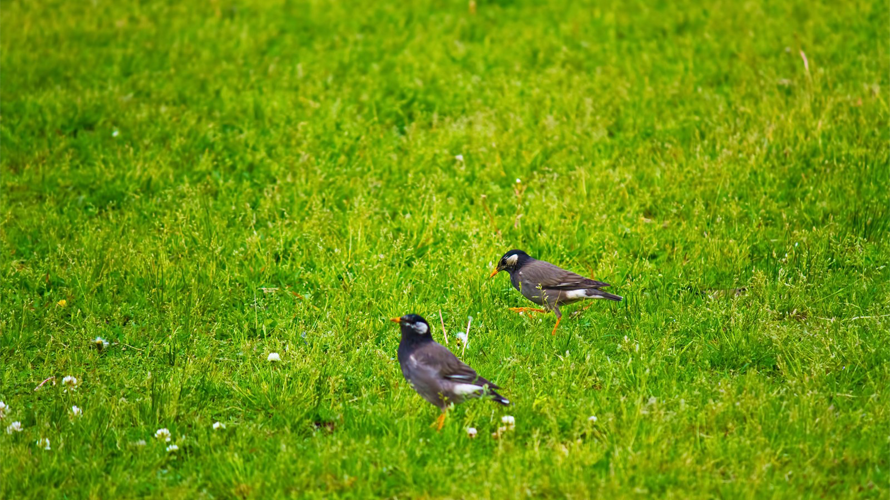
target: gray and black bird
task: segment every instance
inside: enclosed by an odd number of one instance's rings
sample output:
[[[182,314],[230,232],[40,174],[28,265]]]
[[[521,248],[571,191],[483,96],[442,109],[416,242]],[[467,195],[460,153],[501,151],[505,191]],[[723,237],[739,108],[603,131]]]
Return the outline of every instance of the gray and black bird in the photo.
[[[433,340],[429,325],[420,315],[408,314],[399,318],[391,318],[392,322],[400,323],[401,339],[398,350],[398,358],[404,377],[422,397],[443,411],[437,421],[437,432],[444,424],[447,409],[452,404],[458,404],[470,398],[487,397],[500,404],[507,406],[510,402],[494,390],[501,388],[480,376],[472,368],[461,361],[449,350]]]
[[[526,308],[510,308],[514,312],[530,311],[543,313],[552,310],[558,318],[551,334],[555,334],[562,316],[558,307],[587,299],[606,299],[614,301],[621,301],[623,297],[600,290],[610,284],[590,279],[558,267],[550,263],[532,258],[525,251],[513,249],[504,254],[488,278],[493,277],[501,271],[509,272],[512,285],[525,297],[536,304],[542,305],[546,309]]]

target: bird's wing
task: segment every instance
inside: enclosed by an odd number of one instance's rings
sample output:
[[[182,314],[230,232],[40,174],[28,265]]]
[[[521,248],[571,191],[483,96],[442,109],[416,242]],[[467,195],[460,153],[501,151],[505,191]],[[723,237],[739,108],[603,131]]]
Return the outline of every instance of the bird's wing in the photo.
[[[488,386],[493,389],[500,388],[495,384],[478,375],[475,370],[461,361],[449,350],[445,347],[435,342],[430,342],[421,347],[414,355],[420,363],[437,370],[440,377],[454,382],[475,385],[482,387]]]
[[[590,279],[566,270],[544,261],[536,261],[526,265],[521,269],[524,280],[538,285],[541,289],[562,290],[593,289],[611,286],[607,283]]]

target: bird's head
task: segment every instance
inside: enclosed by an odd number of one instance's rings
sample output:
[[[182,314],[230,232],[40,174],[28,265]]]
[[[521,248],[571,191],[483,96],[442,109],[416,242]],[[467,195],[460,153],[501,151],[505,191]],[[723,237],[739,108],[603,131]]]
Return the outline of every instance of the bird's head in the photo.
[[[407,314],[401,317],[395,318],[389,320],[400,324],[400,328],[403,336],[415,336],[431,338],[430,327],[424,318],[415,314]]]
[[[530,258],[528,254],[521,250],[514,249],[509,251],[502,256],[498,263],[496,268],[490,273],[489,278],[493,277],[501,271],[506,271],[511,273],[519,269]]]

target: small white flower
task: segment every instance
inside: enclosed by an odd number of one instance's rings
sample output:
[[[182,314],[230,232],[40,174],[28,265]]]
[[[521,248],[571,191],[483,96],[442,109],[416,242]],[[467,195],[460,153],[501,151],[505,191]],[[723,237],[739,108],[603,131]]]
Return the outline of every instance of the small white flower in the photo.
[[[11,434],[14,432],[22,432],[22,426],[20,422],[19,421],[15,421],[6,428],[6,432],[7,434]]]
[[[143,447],[147,444],[145,440],[139,440],[135,442],[132,444],[138,447]]]
[[[76,417],[82,415],[82,409],[75,405],[71,408],[72,415]]]
[[[267,360],[267,361],[272,362],[276,362],[280,361],[280,357],[278,353],[274,352],[273,352],[268,355]]]
[[[3,419],[9,409],[8,405],[2,401],[0,401],[0,419]]]
[[[518,177],[515,181],[517,184],[521,183],[521,181]]]
[[[64,377],[62,381],[65,387],[64,392],[73,391],[77,388],[79,384],[78,380],[74,377],[69,375]]]
[[[508,429],[507,427],[503,426],[502,426],[498,428],[496,432],[492,433],[492,438],[496,439],[500,438],[503,434],[505,434]]]
[[[93,343],[97,349],[101,351],[109,345],[109,342],[100,337],[96,337],[93,341]]]
[[[503,423],[508,427],[511,428],[515,427],[515,421],[514,417],[509,415],[504,415],[506,416],[502,416],[501,421]]]
[[[462,154],[459,154],[455,156],[455,160],[460,161],[458,162],[463,162],[464,160],[464,156],[463,158]]]
[[[472,427],[469,427],[465,429],[469,438],[475,438],[477,434],[477,430],[476,429]]]
[[[212,427],[214,430],[225,429],[226,427],[224,423],[219,422],[215,422],[212,426]]]
[[[596,416],[590,416],[588,419],[588,421],[594,423],[598,420]]]
[[[466,333],[462,332],[459,332],[455,334],[455,335],[459,342],[463,343],[464,345],[468,345],[468,338]]]
[[[180,450],[179,449],[178,445],[172,444],[168,446],[167,446],[166,450],[169,454],[170,453]]]
[[[37,447],[42,447],[43,449],[48,451],[51,450],[50,441],[48,438],[42,438],[36,442]]]
[[[119,135],[119,131],[118,130],[114,130],[112,133],[112,137],[117,137]]]
[[[155,438],[162,440],[166,442],[170,442],[171,440],[171,435],[170,431],[166,428],[162,428],[157,430],[155,434]]]

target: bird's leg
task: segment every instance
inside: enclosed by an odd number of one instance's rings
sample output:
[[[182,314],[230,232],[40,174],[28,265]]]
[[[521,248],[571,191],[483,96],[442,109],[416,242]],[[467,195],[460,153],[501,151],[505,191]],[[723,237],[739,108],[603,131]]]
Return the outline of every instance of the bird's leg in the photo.
[[[531,312],[546,313],[547,311],[543,309],[526,307],[517,307],[515,308],[509,308],[509,310],[515,312],[519,313],[524,312]]]
[[[554,312],[557,316],[557,320],[555,325],[551,333],[551,335],[555,335],[557,329],[561,321],[561,317],[562,317],[561,313],[558,308],[554,308]]]
[[[555,335],[557,329],[560,323],[561,319],[561,317],[558,317],[555,325],[551,333],[551,335]]]
[[[444,410],[440,415],[437,420],[436,427],[436,432],[440,432],[444,425],[447,413]]]

